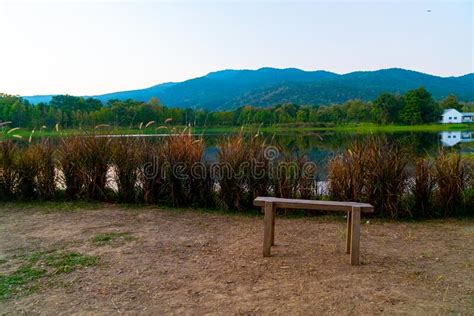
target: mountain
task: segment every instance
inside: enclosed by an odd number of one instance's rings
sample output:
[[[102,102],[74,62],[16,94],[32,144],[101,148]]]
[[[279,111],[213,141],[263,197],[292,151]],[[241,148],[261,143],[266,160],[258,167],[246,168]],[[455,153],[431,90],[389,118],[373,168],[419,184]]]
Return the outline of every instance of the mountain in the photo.
[[[461,101],[474,101],[474,73],[458,77],[440,77],[414,71],[396,68],[373,71],[359,71],[341,75],[325,71],[305,71],[294,68],[283,69],[269,68],[262,68],[257,70],[224,70],[210,73],[205,76],[175,83],[166,83],[139,90],[125,91],[93,96],[103,102],[113,99],[132,99],[140,101],[147,101],[152,97],[157,97],[166,105],[172,107],[181,107],[204,108],[212,110],[223,109],[229,109],[248,104],[256,106],[267,106],[287,102],[299,104],[322,104],[339,103],[356,98],[368,101],[373,99],[383,92],[400,93],[423,86],[437,99],[441,99],[453,92]],[[23,97],[33,103],[46,102],[53,96],[29,96]]]

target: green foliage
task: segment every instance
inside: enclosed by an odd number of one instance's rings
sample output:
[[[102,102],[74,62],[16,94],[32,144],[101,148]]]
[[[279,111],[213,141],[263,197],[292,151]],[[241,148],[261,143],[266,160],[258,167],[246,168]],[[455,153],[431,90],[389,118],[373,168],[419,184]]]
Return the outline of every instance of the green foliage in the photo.
[[[449,109],[453,108],[457,110],[463,112],[462,105],[458,100],[456,96],[452,94],[451,94],[448,96],[440,102],[440,106],[444,109]]]
[[[237,126],[249,124],[261,124],[266,125],[296,123],[332,123],[341,124],[371,122],[379,124],[423,124],[437,121],[442,109],[449,107],[468,110],[473,107],[471,103],[460,103],[455,96],[451,95],[439,103],[435,101],[427,90],[421,87],[407,92],[403,95],[385,93],[381,94],[372,102],[368,102],[357,99],[350,99],[340,104],[322,103],[323,104],[305,103],[276,102],[270,107],[263,107],[247,105],[239,107],[234,110],[210,111],[202,109],[182,108],[169,108],[165,106],[157,99],[153,98],[146,102],[130,100],[109,100],[106,105],[95,99],[62,95],[54,96],[48,104],[42,103],[32,105],[22,98],[0,94],[0,122],[12,122],[1,126],[0,130],[6,131],[6,126],[43,129],[44,126],[50,129],[57,124],[62,128],[87,128],[102,124],[106,124],[116,127],[135,127],[144,122],[152,121],[162,123],[169,118],[171,125],[191,125],[195,127],[218,126]]]

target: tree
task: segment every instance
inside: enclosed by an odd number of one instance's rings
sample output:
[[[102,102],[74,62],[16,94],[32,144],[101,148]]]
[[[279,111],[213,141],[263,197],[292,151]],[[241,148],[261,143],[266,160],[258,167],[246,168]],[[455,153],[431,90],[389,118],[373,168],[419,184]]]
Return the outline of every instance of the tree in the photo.
[[[451,94],[444,99],[440,102],[442,108],[445,109],[449,109],[453,108],[459,111],[462,111],[462,104],[459,103],[457,98],[455,95]]]
[[[441,109],[439,105],[434,101],[430,93],[422,87],[408,91],[405,95],[405,104],[400,113],[400,118],[403,123],[412,125],[414,124],[427,123],[436,121],[441,113]]]
[[[396,96],[392,94],[388,93],[383,93],[376,98],[373,102],[373,105],[370,111],[371,116],[373,121],[379,124],[397,123],[399,111],[403,108],[404,99],[399,96]]]

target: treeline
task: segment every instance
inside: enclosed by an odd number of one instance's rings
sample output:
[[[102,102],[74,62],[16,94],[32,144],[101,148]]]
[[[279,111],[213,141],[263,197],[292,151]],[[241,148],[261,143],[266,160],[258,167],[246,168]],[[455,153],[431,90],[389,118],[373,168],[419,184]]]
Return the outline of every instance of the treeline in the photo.
[[[438,102],[431,95],[428,91],[421,87],[401,95],[385,93],[380,95],[373,101],[350,100],[342,104],[335,104],[318,106],[287,104],[283,104],[272,107],[262,107],[244,106],[234,110],[218,111],[211,111],[187,108],[169,108],[160,103],[159,99],[153,98],[147,102],[111,100],[104,104],[97,99],[62,95],[54,96],[50,102],[33,105],[22,97],[0,94],[0,122],[11,122],[10,127],[20,127],[39,128],[43,126],[51,127],[58,123],[64,128],[75,128],[90,127],[103,124],[120,127],[132,127],[144,122],[154,121],[160,123],[166,120],[172,124],[179,125],[191,125],[200,127],[209,126],[233,126],[245,124],[262,124],[266,125],[296,123],[328,123],[339,124],[368,122],[380,124],[403,124],[410,125],[437,122],[444,108],[455,108],[462,111],[474,112],[474,103],[460,103],[453,94]]]

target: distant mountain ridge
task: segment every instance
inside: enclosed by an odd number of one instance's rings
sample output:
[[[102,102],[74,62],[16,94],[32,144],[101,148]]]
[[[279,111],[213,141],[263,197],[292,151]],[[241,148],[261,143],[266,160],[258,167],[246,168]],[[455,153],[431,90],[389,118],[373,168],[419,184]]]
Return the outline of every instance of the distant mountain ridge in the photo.
[[[394,68],[371,71],[359,71],[341,75],[323,70],[313,71],[306,71],[294,68],[279,69],[266,67],[256,70],[224,70],[210,73],[204,76],[180,82],[169,82],[143,89],[117,92],[93,96],[103,102],[113,99],[133,99],[139,101],[147,101],[153,97],[157,97],[166,105],[170,107],[179,107],[202,108],[213,110],[232,109],[243,105],[268,106],[288,102],[299,104],[311,104],[315,105],[345,102],[350,99],[358,98],[366,101],[374,99],[380,94],[386,92],[402,94],[409,90],[423,86],[437,99],[441,99],[452,93],[456,95],[461,101],[474,101],[474,73],[456,77],[441,77],[404,69]],[[25,96],[31,103],[48,102],[52,96]]]

